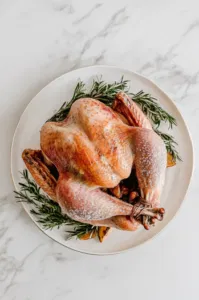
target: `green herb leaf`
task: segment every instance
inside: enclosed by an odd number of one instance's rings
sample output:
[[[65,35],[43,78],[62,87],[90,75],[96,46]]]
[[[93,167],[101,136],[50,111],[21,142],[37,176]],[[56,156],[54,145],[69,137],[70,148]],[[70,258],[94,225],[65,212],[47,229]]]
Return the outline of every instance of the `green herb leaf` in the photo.
[[[158,104],[157,99],[156,99],[149,94],[142,92],[144,91],[140,91],[136,94],[129,94],[132,96],[132,100],[138,104],[141,108],[143,112],[147,115],[148,119],[149,117],[155,126],[156,125],[158,127],[160,126],[161,122],[169,123],[169,127],[172,128],[173,125],[177,125],[175,118],[173,117],[167,112]]]

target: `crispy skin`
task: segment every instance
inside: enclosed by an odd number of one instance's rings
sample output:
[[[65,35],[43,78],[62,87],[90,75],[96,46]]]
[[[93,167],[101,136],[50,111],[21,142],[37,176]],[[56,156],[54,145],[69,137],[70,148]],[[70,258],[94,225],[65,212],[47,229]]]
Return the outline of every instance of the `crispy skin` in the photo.
[[[100,191],[98,187],[113,188],[123,179],[129,177],[134,162],[142,198],[146,200],[152,207],[159,205],[159,197],[163,185],[166,166],[166,151],[164,143],[161,139],[151,128],[150,122],[146,118],[137,106],[134,106],[125,94],[121,94],[119,101],[121,101],[120,108],[126,119],[135,115],[135,119],[138,119],[140,127],[134,127],[124,124],[119,116],[111,108],[96,100],[89,98],[79,99],[72,106],[69,114],[63,122],[58,123],[50,122],[45,124],[41,130],[41,146],[42,150],[52,163],[56,165],[60,175],[56,191],[58,201],[64,212],[72,218],[82,222],[89,223],[109,219],[113,217],[130,215],[134,206],[127,207],[126,203]],[[124,222],[126,220],[119,218]]]
[[[37,150],[25,149],[22,154],[22,157],[27,168],[30,172],[36,182],[43,190],[45,192],[54,200],[56,201],[56,197],[55,190],[57,183],[56,179],[54,178],[50,172],[49,168],[42,162],[42,152],[41,150]]]
[[[105,219],[110,218],[113,216],[126,215],[131,215],[132,209],[132,205],[124,202],[112,196],[105,193],[98,188],[94,188],[90,187],[83,182],[78,181],[77,179],[69,174],[61,174],[58,181],[56,191],[57,198],[61,207],[63,212],[73,219],[78,221],[88,223],[92,220],[96,221]]]
[[[156,208],[159,204],[159,197],[163,186],[166,167],[166,151],[164,143],[151,128],[150,123],[138,107],[133,104],[125,94],[119,94],[116,99],[120,111],[128,121],[128,125],[123,122],[118,114],[109,107],[98,101],[90,98],[79,99],[72,106],[69,115],[62,123],[48,122],[41,128],[41,148],[46,158],[56,166],[59,176],[57,184],[45,168],[42,162],[34,156],[34,152],[30,155],[30,150],[24,154],[24,160],[31,173],[38,183],[52,198],[57,200],[63,211],[72,218],[81,222],[101,226],[114,227],[126,230],[136,230],[139,224],[136,220],[141,221],[144,215],[144,225],[147,229],[154,219],[162,219],[165,210]],[[133,206],[124,202],[101,191],[100,188],[114,188],[122,180],[129,177],[134,163],[143,201]],[[133,123],[139,127],[128,126]],[[48,174],[49,179],[45,178]]]
[[[115,187],[123,178],[128,178],[130,174],[134,156],[132,150],[131,144],[128,139],[129,137],[129,126],[123,123],[119,116],[113,110],[97,100],[86,98],[77,100],[72,106],[69,114],[66,120],[60,123],[49,122],[44,125],[41,130],[41,149],[45,154],[55,165],[60,173],[68,172],[77,176],[88,184],[93,186],[108,187]]]
[[[133,137],[133,142],[134,148],[135,158],[134,162],[136,167],[136,172],[142,197],[154,207],[159,205],[159,201],[160,195],[164,182],[165,178],[166,160],[166,149],[164,144],[161,138],[154,132],[150,122],[141,110],[133,100],[126,94],[120,91],[116,96],[113,106],[114,110],[123,115],[128,121],[129,125],[138,127]]]

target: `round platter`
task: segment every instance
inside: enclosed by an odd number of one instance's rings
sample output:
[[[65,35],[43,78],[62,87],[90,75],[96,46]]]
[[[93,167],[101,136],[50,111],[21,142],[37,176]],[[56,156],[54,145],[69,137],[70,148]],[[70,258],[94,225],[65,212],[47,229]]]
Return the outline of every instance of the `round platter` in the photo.
[[[110,83],[120,80],[122,76],[129,81],[130,91],[135,93],[141,90],[150,94],[157,99],[162,107],[177,119],[177,126],[168,132],[173,135],[175,140],[178,144],[178,150],[183,162],[178,162],[176,166],[168,169],[167,168],[165,185],[161,197],[161,206],[165,208],[166,212],[163,222],[157,222],[156,226],[147,231],[141,228],[135,232],[126,232],[114,229],[108,238],[103,243],[99,243],[96,239],[81,241],[76,239],[66,240],[66,227],[62,226],[60,229],[44,230],[41,225],[37,221],[36,217],[30,213],[30,204],[23,203],[24,208],[31,218],[42,231],[54,240],[67,247],[80,252],[99,255],[112,254],[118,253],[135,247],[149,240],[155,236],[169,223],[176,213],[183,201],[189,185],[193,168],[193,151],[191,139],[183,118],[175,105],[169,97],[156,85],[148,79],[142,76],[130,71],[115,67],[105,66],[93,66],[75,70],[65,74],[51,82],[38,93],[30,102],[23,113],[14,134],[11,152],[11,171],[13,180],[16,190],[20,189],[18,184],[21,180],[20,173],[25,167],[21,157],[22,152],[25,148],[40,149],[39,133],[42,126],[47,119],[52,116],[55,111],[58,110],[62,103],[70,100],[77,82],[81,79],[89,87],[93,80],[102,76],[103,80]],[[163,127],[164,132],[168,131],[168,127]]]

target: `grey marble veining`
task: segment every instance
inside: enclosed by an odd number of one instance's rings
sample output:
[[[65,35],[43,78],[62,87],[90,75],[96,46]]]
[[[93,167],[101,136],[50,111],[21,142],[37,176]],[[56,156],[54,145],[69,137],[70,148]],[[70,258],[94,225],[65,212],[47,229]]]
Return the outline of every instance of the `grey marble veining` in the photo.
[[[198,299],[199,295],[198,277],[199,261],[198,216],[199,204],[198,200],[199,188],[198,184],[199,142],[198,136],[199,120],[199,17],[198,13],[199,5],[197,0],[139,1],[102,1],[30,0],[0,1],[0,34],[1,38],[0,57],[0,134],[1,138],[0,173],[1,184],[0,195],[0,300],[46,300],[109,299],[174,299]],[[72,69],[93,64],[105,64],[114,65],[136,71],[154,80],[174,99],[189,127],[193,140],[195,152],[195,170],[192,182],[185,202],[178,216],[158,238],[128,253],[107,257],[89,256],[70,251],[51,240],[36,227],[13,196],[13,187],[10,176],[10,148],[13,134],[22,111],[34,95],[53,79]]]

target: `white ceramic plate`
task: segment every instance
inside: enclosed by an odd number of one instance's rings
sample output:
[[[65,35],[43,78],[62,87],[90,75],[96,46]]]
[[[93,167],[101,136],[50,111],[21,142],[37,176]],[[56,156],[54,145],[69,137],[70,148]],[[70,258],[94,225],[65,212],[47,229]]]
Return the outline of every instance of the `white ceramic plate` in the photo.
[[[148,79],[133,72],[115,67],[105,66],[93,66],[80,69],[67,73],[53,81],[40,91],[31,101],[23,113],[17,126],[13,140],[11,155],[11,170],[15,188],[19,188],[18,184],[21,180],[19,172],[25,168],[21,155],[23,149],[28,148],[39,149],[39,132],[41,127],[44,123],[61,105],[65,101],[70,100],[78,80],[83,80],[87,85],[91,85],[93,79],[102,75],[104,81],[111,82],[120,80],[122,75],[126,79],[130,80],[130,91],[137,92],[141,89],[151,94],[158,99],[161,105],[176,118],[178,125],[170,132],[174,137],[178,144],[178,149],[183,161],[176,166],[167,170],[166,181],[161,198],[161,204],[166,210],[166,214],[163,221],[157,223],[155,227],[147,231],[142,228],[135,232],[124,232],[115,229],[103,244],[94,239],[86,241],[81,241],[74,239],[66,241],[66,228],[63,227],[59,229],[45,230],[36,222],[35,216],[31,215],[29,211],[31,207],[27,204],[23,204],[26,211],[39,228],[50,237],[65,246],[78,251],[91,254],[98,254],[98,255],[118,253],[142,244],[156,235],[165,227],[174,216],[182,203],[190,182],[193,166],[193,152],[191,139],[188,130],[180,113],[174,104],[164,92]],[[167,131],[167,126],[162,130]]]

